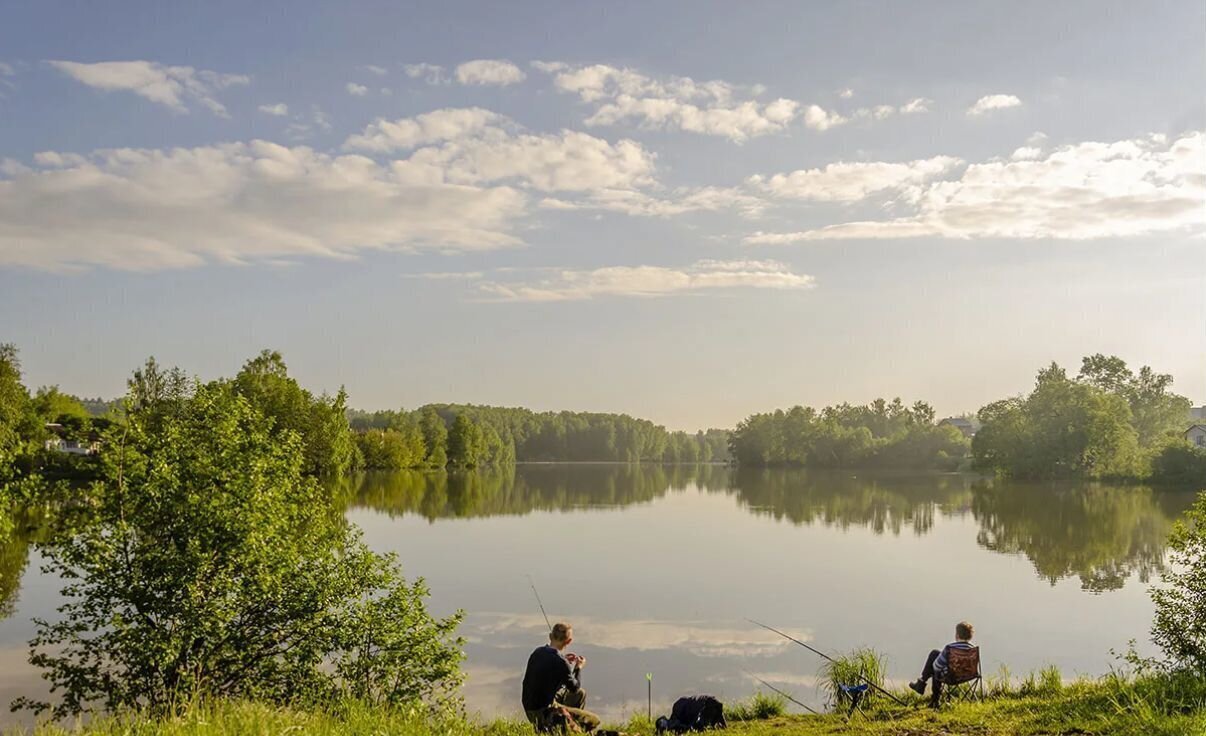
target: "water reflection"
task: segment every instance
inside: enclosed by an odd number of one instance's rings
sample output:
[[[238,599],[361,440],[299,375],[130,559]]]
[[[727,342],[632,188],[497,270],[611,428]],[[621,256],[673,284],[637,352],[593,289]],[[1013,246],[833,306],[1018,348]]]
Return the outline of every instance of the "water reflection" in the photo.
[[[1022,554],[1031,561],[1038,573],[1052,584],[1072,576],[1078,577],[1084,590],[1098,592],[1120,589],[1134,573],[1145,583],[1162,568],[1166,541],[1176,518],[1192,503],[1193,493],[1158,493],[1147,487],[1112,487],[1101,484],[1065,485],[1005,483],[984,483],[974,491],[972,511],[980,526],[976,541],[984,548],[1008,554]]]
[[[49,517],[47,512],[40,508],[30,508],[20,510],[12,516],[13,531],[0,545],[0,619],[11,616],[17,603],[21,580],[26,569],[31,546],[45,538],[49,527]]]
[[[347,504],[397,515],[416,514],[428,519],[498,516],[644,504],[694,485],[707,493],[732,495],[746,511],[803,526],[819,524],[842,529],[861,526],[879,534],[929,534],[939,518],[971,515],[979,526],[975,541],[983,549],[1026,556],[1040,576],[1052,583],[1076,576],[1086,591],[1099,592],[1119,589],[1131,575],[1146,583],[1162,566],[1166,540],[1173,522],[1192,501],[1192,494],[1157,492],[1145,487],[1117,487],[1100,484],[1035,484],[1004,483],[961,474],[931,475],[794,470],[737,469],[721,466],[560,465],[534,465],[461,473],[427,472],[370,473],[336,480],[336,492]]]

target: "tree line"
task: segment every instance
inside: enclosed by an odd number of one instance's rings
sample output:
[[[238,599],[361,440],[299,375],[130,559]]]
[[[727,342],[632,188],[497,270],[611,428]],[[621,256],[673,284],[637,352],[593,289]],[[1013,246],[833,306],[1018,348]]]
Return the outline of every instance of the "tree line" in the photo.
[[[825,468],[881,467],[955,469],[968,452],[968,441],[956,427],[935,423],[935,411],[929,404],[919,401],[908,407],[897,397],[890,402],[880,398],[866,405],[839,404],[818,411],[810,407],[795,406],[788,410],[754,414],[740,422],[730,437],[731,452],[740,464],[761,466],[801,466]]]
[[[723,461],[728,458],[728,432],[716,429],[693,433],[670,431],[647,420],[620,414],[577,412],[535,412],[528,409],[456,404],[430,404],[414,410],[350,411],[349,416],[365,468],[394,469],[425,467],[500,465],[516,462],[623,462],[690,463]]]

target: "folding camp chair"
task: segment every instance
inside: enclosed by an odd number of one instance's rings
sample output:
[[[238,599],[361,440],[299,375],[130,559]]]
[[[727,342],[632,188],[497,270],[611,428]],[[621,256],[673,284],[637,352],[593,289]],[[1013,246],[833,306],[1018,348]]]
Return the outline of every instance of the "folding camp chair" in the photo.
[[[984,698],[979,647],[961,648],[953,648],[947,649],[947,667],[942,678],[935,678],[936,694],[939,701],[950,701],[953,697],[963,701]]]

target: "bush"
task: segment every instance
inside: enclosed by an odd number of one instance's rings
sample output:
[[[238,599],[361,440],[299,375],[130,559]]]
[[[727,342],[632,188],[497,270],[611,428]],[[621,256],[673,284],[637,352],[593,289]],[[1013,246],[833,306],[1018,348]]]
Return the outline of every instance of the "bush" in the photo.
[[[342,518],[314,478],[303,475],[304,445],[295,432],[278,430],[227,382],[192,386],[150,366],[133,381],[126,424],[111,433],[99,480],[90,488],[92,513],[71,533],[56,536],[44,548],[48,571],[67,581],[57,621],[38,620],[31,657],[62,701],[53,712],[58,717],[95,709],[147,708],[153,713],[171,712],[200,699],[235,698],[281,703],[331,702],[350,697],[371,703],[456,705],[461,653],[453,634],[461,616],[435,620],[424,610],[425,585],[405,583],[393,558],[372,553]],[[41,711],[51,706],[23,700],[17,703]]]
[[[869,702],[879,695],[874,687],[883,687],[885,679],[886,660],[883,655],[870,648],[860,648],[853,651],[848,655],[838,657],[824,663],[821,668],[822,689],[826,692],[828,701],[833,708],[847,704],[848,698],[840,685],[854,685],[869,683],[873,686],[864,694],[864,702]]]
[[[745,721],[764,720],[785,715],[787,710],[787,699],[778,693],[768,694],[758,690],[750,699],[734,703],[725,707],[725,718],[730,721]]]
[[[1151,480],[1155,483],[1193,487],[1194,490],[1206,489],[1206,450],[1195,447],[1182,438],[1176,438],[1158,448],[1151,460]]]
[[[1161,575],[1163,585],[1152,588],[1151,595],[1156,608],[1152,630],[1152,639],[1161,649],[1172,666],[1194,670],[1201,676],[1206,676],[1206,491],[1199,494],[1196,502],[1177,523],[1169,539],[1170,559],[1171,563]]]

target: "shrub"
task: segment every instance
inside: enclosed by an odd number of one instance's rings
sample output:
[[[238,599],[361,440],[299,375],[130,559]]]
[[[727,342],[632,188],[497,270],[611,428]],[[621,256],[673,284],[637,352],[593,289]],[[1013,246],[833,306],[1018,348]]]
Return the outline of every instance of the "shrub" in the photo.
[[[837,657],[823,664],[820,673],[823,689],[831,706],[835,708],[848,702],[848,698],[840,685],[854,685],[869,683],[876,687],[883,687],[885,679],[886,660],[883,655],[870,648],[859,648],[844,656]],[[873,700],[878,694],[872,686],[864,696],[865,701]]]
[[[726,706],[725,711],[726,719],[732,721],[745,721],[764,720],[784,715],[787,711],[787,699],[782,695],[775,693],[769,694],[758,690],[750,699],[734,703]]]
[[[125,426],[114,430],[102,462],[101,479],[90,488],[92,513],[70,534],[57,535],[44,547],[48,570],[66,581],[57,621],[38,620],[31,657],[60,699],[56,717],[96,709],[146,708],[168,713],[199,699],[236,698],[282,703],[331,702],[348,696],[372,703],[455,705],[461,653],[453,632],[461,616],[434,620],[424,608],[425,585],[405,583],[393,558],[372,553],[332,505],[315,478],[303,475],[304,447],[296,432],[278,430],[227,382],[191,386],[150,366],[133,381]],[[18,702],[41,711],[48,703]]]
[[[1152,629],[1152,638],[1173,666],[1195,670],[1199,676],[1206,676],[1206,492],[1202,492],[1194,504],[1176,524],[1169,540],[1170,557],[1171,563],[1161,575],[1163,585],[1152,588],[1151,595],[1156,609]]]

